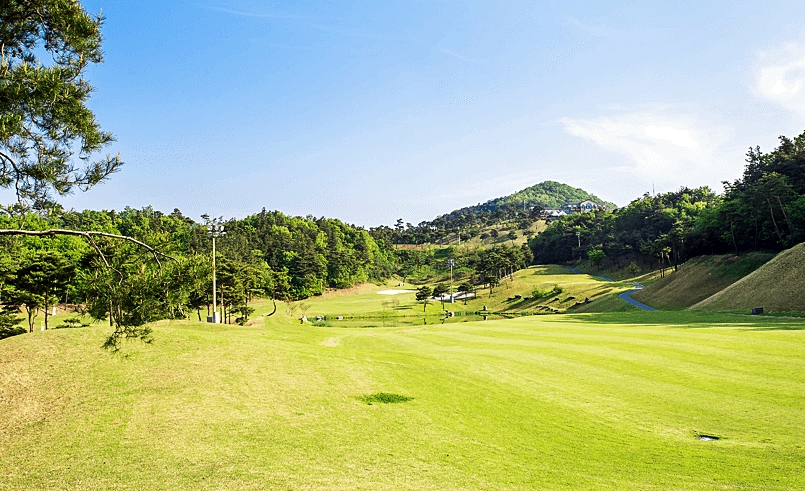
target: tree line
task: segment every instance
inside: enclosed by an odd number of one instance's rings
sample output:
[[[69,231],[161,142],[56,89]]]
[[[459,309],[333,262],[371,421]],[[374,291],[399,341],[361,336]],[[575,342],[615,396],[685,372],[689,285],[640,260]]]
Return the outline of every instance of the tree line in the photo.
[[[596,262],[608,261],[619,267],[626,261],[652,261],[660,268],[676,265],[696,255],[724,253],[740,254],[746,251],[779,251],[805,240],[805,132],[795,138],[780,137],[778,146],[771,152],[763,153],[758,146],[748,151],[743,176],[731,182],[725,181],[723,193],[717,194],[707,187],[681,189],[677,191],[653,195],[646,194],[622,208],[567,216],[554,223],[544,232],[529,241],[536,262],[544,263],[568,261],[586,257]]]
[[[69,305],[80,313],[108,321],[117,333],[110,338],[111,347],[116,347],[121,338],[133,336],[147,339],[150,333],[145,325],[159,319],[196,317],[201,321],[204,310],[208,316],[212,302],[211,240],[204,225],[184,216],[178,209],[167,215],[148,207],[140,210],[127,208],[122,211],[65,211],[56,206],[47,213],[16,213],[10,208],[0,209],[0,229],[35,231],[39,230],[90,231],[95,234],[89,238],[58,233],[47,236],[13,235],[0,237],[0,301],[3,307],[0,320],[0,331],[7,334],[21,332],[19,313],[25,314],[26,331],[33,331],[39,315],[48,328],[50,310],[55,304]],[[288,216],[276,211],[262,211],[256,214],[223,222],[228,235],[217,240],[218,303],[222,306],[225,322],[245,323],[254,310],[248,304],[256,297],[269,297],[275,300],[296,300],[323,293],[327,288],[344,288],[367,281],[380,281],[390,276],[396,269],[394,252],[381,241],[375,241],[367,231],[334,219]],[[117,240],[113,236],[124,236],[150,246],[158,255],[128,240]]]

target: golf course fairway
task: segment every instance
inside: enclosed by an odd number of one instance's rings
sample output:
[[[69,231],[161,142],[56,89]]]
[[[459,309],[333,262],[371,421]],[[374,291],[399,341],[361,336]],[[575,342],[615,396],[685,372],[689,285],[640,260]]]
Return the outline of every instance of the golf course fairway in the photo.
[[[303,325],[281,313],[246,327],[181,321],[155,324],[153,344],[127,343],[121,355],[100,350],[107,328],[61,329],[0,340],[0,489],[86,490],[271,489],[426,489],[799,490],[805,486],[805,320],[684,312],[627,312],[623,313],[535,316],[504,320],[369,328]]]

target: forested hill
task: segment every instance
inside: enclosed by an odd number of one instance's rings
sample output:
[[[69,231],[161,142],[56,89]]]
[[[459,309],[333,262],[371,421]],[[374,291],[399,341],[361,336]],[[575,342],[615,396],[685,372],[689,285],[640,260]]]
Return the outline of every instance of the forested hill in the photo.
[[[493,210],[505,205],[523,206],[524,201],[528,207],[538,205],[548,208],[557,208],[569,202],[579,202],[585,200],[590,200],[603,205],[610,209],[618,207],[613,203],[604,201],[596,196],[589,193],[580,188],[576,188],[556,181],[545,181],[504,197],[494,199],[470,208],[476,208],[482,210]]]
[[[481,204],[461,208],[440,216],[431,221],[423,221],[416,226],[399,219],[394,227],[381,226],[370,230],[373,236],[388,243],[405,244],[419,244],[440,242],[456,234],[460,229],[462,238],[470,238],[483,234],[486,228],[495,226],[503,222],[515,223],[519,229],[528,229],[538,216],[532,212],[531,207],[539,207],[543,208],[560,207],[570,202],[578,202],[589,199],[610,209],[618,207],[613,203],[604,201],[580,188],[575,188],[565,184],[553,181],[545,181],[507,196],[493,199]]]
[[[496,198],[483,203],[462,208],[439,217],[433,222],[447,224],[452,221],[468,215],[488,214],[497,215],[505,219],[515,214],[519,211],[526,211],[532,207],[537,206],[545,208],[558,208],[570,202],[579,202],[585,200],[591,200],[613,210],[618,205],[608,202],[580,188],[576,188],[556,181],[545,181],[507,196]]]

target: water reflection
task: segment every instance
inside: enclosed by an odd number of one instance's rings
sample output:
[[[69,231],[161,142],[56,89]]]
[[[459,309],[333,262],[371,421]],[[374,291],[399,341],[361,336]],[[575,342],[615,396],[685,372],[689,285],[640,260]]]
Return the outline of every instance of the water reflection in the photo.
[[[329,316],[321,322],[313,322],[314,325],[330,327],[370,328],[379,327],[399,327],[421,325],[434,325],[471,322],[503,319],[517,317],[516,315],[493,314],[487,313],[481,314],[456,312],[454,316],[438,315],[399,316],[391,315],[340,316],[341,320],[336,320],[335,316]]]

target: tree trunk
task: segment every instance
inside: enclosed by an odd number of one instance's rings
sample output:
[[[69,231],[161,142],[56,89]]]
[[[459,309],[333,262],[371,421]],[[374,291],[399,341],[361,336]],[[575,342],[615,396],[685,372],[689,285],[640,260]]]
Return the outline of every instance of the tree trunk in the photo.
[[[770,213],[775,229],[776,232],[780,241],[781,245],[785,244],[778,226],[773,212],[773,208],[769,199],[767,197],[766,200],[769,207]]]
[[[739,254],[737,243],[735,238],[734,231],[733,221],[731,219],[730,222],[730,227],[732,239],[734,245],[735,251],[735,255],[738,256]]]
[[[794,231],[784,206],[783,205],[779,196],[778,194],[777,199],[778,203],[782,211],[788,227],[789,229],[789,233],[791,238],[791,242],[793,243],[794,235]]]
[[[49,330],[49,307],[50,309],[49,300],[49,293],[47,290],[45,293],[45,305],[44,320],[45,330]]]
[[[29,333],[33,333],[34,332],[35,314],[35,309],[31,309],[25,306],[28,319],[29,327]]]

